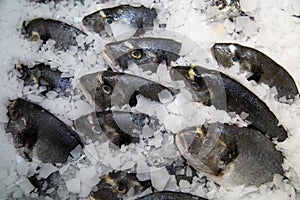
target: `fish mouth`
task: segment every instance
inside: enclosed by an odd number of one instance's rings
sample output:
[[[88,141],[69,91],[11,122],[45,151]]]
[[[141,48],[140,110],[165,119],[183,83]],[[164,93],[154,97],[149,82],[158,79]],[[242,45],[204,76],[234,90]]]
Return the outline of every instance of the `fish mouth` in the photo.
[[[190,165],[197,170],[209,175],[211,177],[212,175],[215,179],[220,173],[216,168],[213,163],[210,163],[210,159],[202,158],[200,156],[190,153],[190,148],[195,138],[196,133],[188,132],[180,132],[182,133],[177,133],[175,139],[177,147],[179,150],[181,154],[186,160],[188,163]],[[200,146],[199,149],[201,149]]]
[[[105,60],[108,64],[113,70],[120,71],[121,68],[118,62],[116,61],[115,60],[114,56],[112,56],[112,53],[107,49],[109,48],[105,47],[102,52],[103,52],[103,56]]]

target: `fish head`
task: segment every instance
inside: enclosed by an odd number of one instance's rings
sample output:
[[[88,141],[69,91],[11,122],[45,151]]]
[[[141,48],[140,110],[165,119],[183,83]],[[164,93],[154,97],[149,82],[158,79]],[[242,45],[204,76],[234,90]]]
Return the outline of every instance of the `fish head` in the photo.
[[[231,161],[230,159],[232,155],[228,150],[229,146],[227,141],[223,138],[219,131],[210,131],[208,127],[208,129],[202,127],[200,128],[192,128],[188,129],[176,134],[176,144],[179,150],[182,155],[192,167],[199,171],[206,173],[213,177],[222,176],[224,172],[227,168],[227,164]]]
[[[169,64],[179,58],[179,53],[181,49],[181,43],[175,41],[170,39],[158,38],[133,38],[125,40],[116,42],[109,43],[105,45],[103,52],[107,61],[112,68],[116,70],[122,71],[128,68],[129,63],[132,62],[136,64],[143,69],[149,69],[155,71],[159,63],[165,60]]]
[[[237,44],[225,43],[215,43],[211,49],[213,56],[216,60],[218,64],[226,68],[228,68],[236,64],[238,64],[240,63],[242,58],[241,51],[241,46]]]
[[[97,11],[93,13],[84,17],[82,20],[83,25],[92,31],[99,33],[105,30],[105,17],[102,15],[100,14],[103,12],[99,11]]]
[[[43,27],[42,23],[40,21],[44,19],[38,18],[31,21],[26,25],[26,22],[24,21],[23,20],[21,32],[25,37],[27,39],[31,41],[37,41],[41,39],[41,30]]]
[[[28,140],[31,134],[30,131],[30,122],[26,119],[28,119],[26,114],[23,113],[26,112],[27,108],[26,102],[24,100],[20,99],[14,99],[8,108],[8,112],[7,114],[9,118],[9,121],[6,128],[6,132],[8,132],[12,133],[13,139],[14,144],[16,148],[24,147],[25,145],[29,145]],[[32,138],[30,139],[33,141],[36,139]],[[34,132],[33,128],[31,131]]]
[[[192,66],[172,66],[169,71],[170,75],[173,80],[184,80],[187,88],[189,88],[191,93],[195,96],[196,99],[201,101],[202,102],[208,102],[211,97],[209,90],[210,89],[210,85],[208,81],[206,79],[206,74],[210,71],[200,66],[196,66],[190,65]]]
[[[139,181],[137,178],[135,174],[122,171],[113,171],[103,176],[101,180],[90,194],[90,198],[96,200],[108,200],[106,199],[115,200],[122,199],[126,197],[129,197],[137,195],[141,193],[146,189],[151,186],[151,185],[150,181]]]

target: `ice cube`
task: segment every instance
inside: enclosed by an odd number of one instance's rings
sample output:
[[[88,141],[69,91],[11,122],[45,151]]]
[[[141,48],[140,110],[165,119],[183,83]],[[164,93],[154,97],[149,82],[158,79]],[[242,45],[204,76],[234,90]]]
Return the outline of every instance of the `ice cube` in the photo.
[[[56,171],[58,171],[58,168],[53,165],[54,164],[48,163],[44,163],[46,164],[42,164],[39,171],[39,177],[44,178],[46,178],[51,174]]]
[[[165,167],[158,168],[154,167],[151,167],[151,178],[152,186],[158,190],[158,191],[162,191],[164,189],[168,182],[170,178],[170,176],[168,172]]]
[[[145,125],[142,129],[142,133],[144,138],[148,138],[153,136],[153,134],[154,134],[152,129],[147,125]]]
[[[159,99],[161,103],[167,103],[173,100],[174,98],[171,93],[170,91],[165,89],[166,90],[161,91],[158,95]]]
[[[21,177],[20,180],[17,181],[16,184],[19,185],[19,186],[23,192],[27,195],[33,190],[34,190],[34,187],[26,177]]]
[[[80,188],[81,184],[79,179],[78,179],[75,178],[71,179],[67,181],[66,180],[66,184],[68,191],[69,191],[73,193],[80,193]]]
[[[246,0],[240,0],[240,4],[241,8],[244,12],[249,12],[253,11],[257,8],[259,0],[250,0],[252,1]]]
[[[26,176],[29,171],[30,167],[30,163],[26,162],[22,161],[24,162],[18,163],[17,167],[17,171],[19,175],[21,175]]]
[[[187,193],[191,191],[191,184],[186,180],[180,180],[179,185],[180,188],[182,192],[186,192]]]
[[[90,160],[93,165],[95,165],[98,161],[99,159],[98,154],[93,143],[86,145],[84,149],[84,152],[89,160]]]
[[[234,30],[238,32],[243,30],[245,26],[248,26],[246,25],[250,22],[250,18],[247,16],[240,16],[242,17],[237,17],[236,20],[235,29],[237,30]]]

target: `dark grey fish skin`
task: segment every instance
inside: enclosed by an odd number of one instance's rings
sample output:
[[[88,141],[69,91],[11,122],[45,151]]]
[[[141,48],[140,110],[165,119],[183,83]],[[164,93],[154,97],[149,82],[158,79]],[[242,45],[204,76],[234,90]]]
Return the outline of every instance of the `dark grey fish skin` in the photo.
[[[51,70],[50,66],[42,63],[36,65],[31,68],[26,67],[28,66],[22,65],[22,64],[17,67],[18,71],[22,74],[20,78],[24,81],[24,86],[37,84],[40,86],[46,86],[47,88],[47,92],[51,90],[60,91],[65,91],[66,89],[71,87],[71,82],[70,78],[61,78],[61,72],[57,70]]]
[[[164,191],[160,192],[156,192],[139,198],[136,200],[207,200],[207,199],[200,197],[187,193],[176,192],[168,191]]]
[[[192,91],[196,96],[196,100],[202,102],[207,105],[214,105],[218,109],[225,110],[228,112],[235,112],[238,114],[245,112],[250,115],[245,119],[252,123],[247,127],[260,131],[263,134],[271,138],[276,138],[279,143],[283,141],[287,138],[287,133],[283,126],[279,125],[279,121],[266,104],[248,89],[238,82],[226,75],[220,72],[203,68],[199,66],[178,66],[171,68],[170,72],[173,79],[177,80],[175,73],[179,73],[186,77],[186,79],[189,83]]]
[[[141,29],[144,28],[152,27],[154,26],[153,21],[157,16],[157,11],[153,8],[147,8],[144,6],[135,7],[130,5],[121,5],[119,6],[113,7],[99,10],[91,14],[84,17],[82,21],[84,26],[88,27],[90,29],[95,32],[99,33],[105,29],[105,26],[107,26],[113,23],[118,23],[118,21],[125,21],[135,28]]]
[[[173,95],[175,92],[164,86],[160,84],[138,76],[133,75],[120,72],[102,71],[99,75],[99,85],[97,85],[95,97],[95,106],[97,111],[109,110],[113,106],[123,106],[127,104],[132,107],[137,104],[137,96],[141,95],[153,101],[159,101],[158,93],[164,90],[169,90]]]
[[[14,100],[13,100],[8,109],[8,113],[9,121],[6,128],[6,132],[11,132],[13,136],[13,141],[16,148],[19,149],[24,150],[25,155],[33,150],[34,150],[41,161],[47,163],[62,163],[66,162],[70,152],[78,145],[82,145],[77,133],[67,126],[53,115],[38,105],[19,98]],[[29,160],[31,159],[29,155],[27,155]]]
[[[246,79],[249,80],[253,80],[258,83],[264,83],[272,87],[276,87],[278,94],[277,98],[286,97],[286,99],[294,99],[299,93],[295,82],[289,73],[285,69],[263,53],[253,48],[234,43],[215,43],[211,50],[218,64],[228,68],[237,63],[240,65],[241,70],[248,71],[252,73],[252,75]]]
[[[103,52],[108,63],[113,70],[119,71],[123,71],[128,68],[129,62],[133,62],[145,71],[149,70],[152,71],[156,71],[158,64],[165,60],[168,66],[171,62],[176,60],[180,57],[179,54],[182,45],[178,42],[171,39],[146,37],[144,38],[133,38],[116,42],[109,43],[105,45]]]
[[[78,29],[70,25],[63,22],[51,19],[36,18],[36,19],[31,20],[27,25],[25,21],[24,20],[22,27],[22,33],[26,36],[24,37],[32,41],[37,41],[41,39],[45,44],[48,39],[52,39],[56,42],[55,47],[59,49],[66,49],[70,46],[77,46],[76,37],[81,34],[86,35],[85,33]]]
[[[93,200],[119,200],[124,198],[125,197],[129,197],[137,195],[141,193],[148,188],[151,187],[151,181],[139,181],[137,178],[135,173],[130,173],[122,171],[112,171],[114,172],[110,172],[102,177],[101,181],[98,183],[90,194],[90,198]]]
[[[265,183],[273,181],[274,174],[284,175],[282,166],[283,158],[282,153],[276,150],[273,143],[265,137],[258,131],[247,128],[239,128],[235,126],[216,123],[218,124],[209,124],[207,127],[187,129],[176,135],[176,143],[179,150],[183,156],[193,168],[200,172],[203,172],[207,177],[223,187],[228,187],[240,185],[250,186],[253,185],[258,187]]]

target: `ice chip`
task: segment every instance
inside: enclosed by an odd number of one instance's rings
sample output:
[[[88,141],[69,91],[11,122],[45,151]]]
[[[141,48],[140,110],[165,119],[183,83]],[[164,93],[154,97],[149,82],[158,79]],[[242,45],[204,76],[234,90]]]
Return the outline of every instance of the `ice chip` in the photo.
[[[159,191],[165,190],[164,189],[168,182],[170,178],[170,176],[166,168],[164,167],[160,168],[152,167],[151,170],[151,178],[152,186]]]
[[[79,180],[75,178],[71,179],[67,181],[66,180],[66,184],[68,191],[69,191],[73,193],[80,193],[80,180]]]

